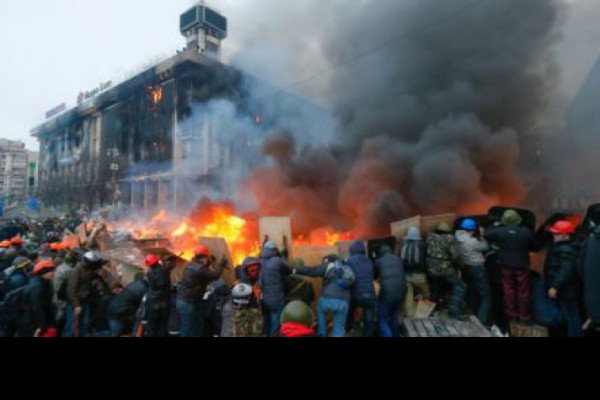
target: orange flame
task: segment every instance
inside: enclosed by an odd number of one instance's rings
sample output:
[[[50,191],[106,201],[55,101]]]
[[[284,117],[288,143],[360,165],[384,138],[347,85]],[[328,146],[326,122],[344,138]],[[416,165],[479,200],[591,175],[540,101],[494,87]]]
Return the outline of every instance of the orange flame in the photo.
[[[234,265],[240,265],[246,257],[257,257],[260,252],[260,246],[257,219],[253,216],[237,216],[233,207],[227,204],[210,204],[202,207],[185,218],[174,218],[165,211],[161,211],[146,224],[129,221],[123,221],[110,227],[110,230],[118,229],[132,232],[135,239],[165,237],[170,239],[172,250],[183,258],[189,260],[193,258],[194,250],[199,244],[199,237],[226,239]],[[332,228],[328,227],[312,231],[309,238],[301,236],[295,237],[293,242],[295,246],[334,246],[341,241],[349,241],[354,239],[354,235],[350,232],[342,233],[336,231]]]

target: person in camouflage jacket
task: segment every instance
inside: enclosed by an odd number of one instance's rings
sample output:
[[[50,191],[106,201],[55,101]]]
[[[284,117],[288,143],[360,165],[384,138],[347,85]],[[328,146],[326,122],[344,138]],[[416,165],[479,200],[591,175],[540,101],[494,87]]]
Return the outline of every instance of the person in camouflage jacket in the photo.
[[[452,229],[447,223],[442,223],[435,231],[428,236],[427,241],[427,253],[426,262],[428,275],[435,280],[446,281],[452,286],[452,293],[448,304],[448,308],[451,317],[459,319],[464,319],[461,310],[466,294],[466,285],[459,276],[456,266],[459,256],[459,250],[458,243],[455,237],[452,233]]]

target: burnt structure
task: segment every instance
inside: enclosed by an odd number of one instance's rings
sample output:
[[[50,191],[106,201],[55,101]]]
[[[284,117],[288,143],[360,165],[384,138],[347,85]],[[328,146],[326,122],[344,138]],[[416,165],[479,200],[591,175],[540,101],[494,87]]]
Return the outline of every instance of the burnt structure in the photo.
[[[181,30],[188,43],[186,50],[126,81],[99,93],[80,94],[79,105],[46,122],[31,132],[40,140],[40,169],[39,196],[47,205],[77,207],[83,206],[91,210],[103,206],[117,204],[134,209],[152,209],[158,206],[174,209],[185,207],[203,190],[228,195],[224,182],[224,176],[241,154],[246,158],[260,159],[261,132],[278,128],[269,122],[268,112],[260,101],[253,99],[248,88],[260,87],[262,92],[276,91],[268,85],[218,61],[221,40],[226,37],[227,21],[203,5],[197,5],[182,15]],[[223,99],[232,110],[228,115],[206,111],[207,105]],[[232,119],[261,129],[231,130],[227,127]],[[298,102],[299,106],[307,107],[306,101],[287,93],[277,94]]]

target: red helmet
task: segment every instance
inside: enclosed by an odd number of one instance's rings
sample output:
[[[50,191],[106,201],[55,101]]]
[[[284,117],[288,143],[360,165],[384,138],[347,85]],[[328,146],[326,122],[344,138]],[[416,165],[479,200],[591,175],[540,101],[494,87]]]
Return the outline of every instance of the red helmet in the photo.
[[[575,233],[576,231],[576,226],[572,222],[566,221],[557,221],[549,230],[550,232],[556,234],[570,235]]]
[[[13,245],[22,245],[23,243],[23,239],[19,237],[15,237],[11,239],[10,242]]]
[[[198,246],[194,251],[194,253],[195,257],[199,257],[203,256],[207,258],[210,258],[210,251],[208,247],[204,246],[200,245],[202,246]]]
[[[39,263],[34,266],[32,273],[35,275],[42,275],[48,272],[55,270],[56,266],[53,261],[40,261]]]
[[[157,266],[160,261],[161,260],[159,256],[155,254],[148,254],[145,258],[145,263],[148,268],[152,268],[156,266]]]

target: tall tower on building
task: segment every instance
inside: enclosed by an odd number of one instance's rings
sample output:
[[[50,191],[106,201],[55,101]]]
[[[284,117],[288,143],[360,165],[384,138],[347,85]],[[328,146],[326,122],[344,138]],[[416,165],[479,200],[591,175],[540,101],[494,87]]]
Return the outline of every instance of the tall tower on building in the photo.
[[[220,60],[221,56],[221,41],[227,38],[227,19],[216,10],[208,6],[202,1],[197,4],[182,14],[180,18],[180,32],[186,38],[188,51],[197,51],[215,59]]]

